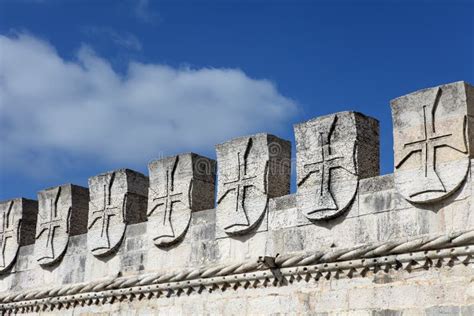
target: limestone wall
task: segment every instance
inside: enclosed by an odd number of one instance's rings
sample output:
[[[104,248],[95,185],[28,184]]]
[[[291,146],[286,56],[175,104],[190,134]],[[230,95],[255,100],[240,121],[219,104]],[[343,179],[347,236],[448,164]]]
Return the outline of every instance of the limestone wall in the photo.
[[[289,195],[291,145],[274,135],[260,134],[238,138],[217,146],[217,161],[190,153],[150,162],[148,177],[126,168],[90,177],[88,189],[72,185],[64,185],[39,192],[37,201],[18,199],[1,202],[0,309],[8,313],[80,314],[97,313],[122,314],[234,314],[312,313],[319,315],[357,314],[362,315],[474,315],[474,293],[472,263],[474,240],[474,197],[473,172],[474,89],[463,81],[416,92],[393,101],[395,166],[394,174],[379,176],[378,121],[358,113],[340,112],[295,125],[297,192]]]

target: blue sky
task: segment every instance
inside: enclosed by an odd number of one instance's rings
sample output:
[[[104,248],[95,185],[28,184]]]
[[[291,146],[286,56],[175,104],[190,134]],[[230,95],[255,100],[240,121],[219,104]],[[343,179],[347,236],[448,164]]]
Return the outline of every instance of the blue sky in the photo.
[[[379,119],[381,126],[381,170],[384,175],[393,171],[392,131],[389,100],[422,88],[462,80],[474,83],[474,1],[466,1],[142,1],[45,1],[0,1],[0,200],[21,196],[35,198],[37,190],[69,182],[87,186],[87,178],[105,171],[126,167],[147,173],[146,162],[162,156],[192,151],[214,157],[214,145],[230,138],[257,132],[270,132],[294,141],[292,124],[318,116],[345,110],[355,110]]]

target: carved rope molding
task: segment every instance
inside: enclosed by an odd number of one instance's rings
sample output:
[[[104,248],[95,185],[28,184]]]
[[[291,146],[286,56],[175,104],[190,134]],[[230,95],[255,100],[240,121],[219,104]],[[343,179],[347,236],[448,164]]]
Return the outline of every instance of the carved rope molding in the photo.
[[[194,291],[200,293],[206,289],[211,292],[216,289],[237,288],[242,285],[244,288],[273,285],[285,285],[289,281],[305,279],[307,281],[312,278],[317,280],[322,276],[328,278],[341,274],[351,277],[355,274],[363,276],[369,271],[400,269],[410,270],[414,265],[428,268],[433,265],[442,266],[444,259],[449,258],[445,263],[452,265],[462,263],[467,265],[474,254],[474,229],[461,232],[393,241],[324,252],[298,253],[278,256],[268,266],[261,256],[259,260],[240,262],[242,263],[197,268],[168,273],[149,273],[141,275],[103,279],[91,282],[59,286],[47,289],[37,289],[16,293],[6,293],[0,297],[0,310],[22,312],[49,308],[51,309],[88,304],[111,303],[116,300],[161,296],[179,295],[185,292],[189,294]]]

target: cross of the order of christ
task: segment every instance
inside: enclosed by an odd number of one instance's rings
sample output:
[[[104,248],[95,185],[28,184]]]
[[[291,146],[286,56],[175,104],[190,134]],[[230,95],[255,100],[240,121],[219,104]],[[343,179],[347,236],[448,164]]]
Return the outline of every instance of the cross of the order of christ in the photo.
[[[450,133],[441,133],[436,130],[435,121],[435,114],[443,91],[438,87],[434,101],[431,105],[423,105],[422,109],[423,113],[423,134],[421,138],[415,141],[408,142],[403,145],[404,155],[400,161],[394,166],[398,169],[413,153],[420,152],[421,154],[421,165],[423,177],[420,179],[416,179],[420,184],[419,189],[413,191],[410,195],[411,198],[421,194],[431,192],[446,192],[446,190],[436,171],[436,148],[450,145],[448,144],[449,140],[454,136]]]
[[[238,174],[236,179],[223,183],[224,188],[226,189],[224,193],[218,201],[218,203],[230,192],[235,191],[235,211],[232,222],[223,229],[228,229],[237,226],[247,227],[251,225],[245,208],[245,194],[247,189],[251,187],[256,187],[254,182],[257,177],[256,175],[252,176],[248,174],[248,157],[252,144],[252,139],[250,138],[247,145],[243,159],[241,157],[241,152],[237,152]]]
[[[100,221],[101,227],[101,231],[100,236],[102,241],[105,241],[105,244],[98,243],[93,250],[100,249],[110,249],[110,243],[109,232],[110,222],[112,217],[117,216],[117,212],[122,210],[118,207],[113,205],[112,201],[111,192],[112,187],[115,177],[115,173],[113,173],[109,181],[108,180],[108,185],[104,183],[103,190],[103,206],[99,209],[92,212],[92,218],[91,223],[87,229],[91,229],[96,223]]]
[[[165,237],[175,237],[175,233],[172,222],[172,213],[174,210],[174,204],[182,202],[183,194],[182,192],[175,192],[175,188],[174,183],[175,179],[175,175],[179,161],[179,157],[175,157],[172,168],[167,168],[165,173],[166,181],[165,191],[163,195],[159,195],[153,198],[154,207],[149,212],[147,215],[151,217],[157,208],[164,206],[163,220],[161,223],[159,231],[159,236],[155,237],[154,240]]]
[[[61,193],[61,187],[58,187],[55,194],[54,199],[49,199],[48,215],[49,215],[46,219],[40,215],[42,221],[39,225],[39,230],[35,239],[39,239],[44,233],[47,233],[45,248],[45,252],[37,259],[40,261],[46,259],[54,259],[56,254],[55,255],[54,243],[53,243],[56,231],[60,227],[64,220],[59,216],[58,208],[58,204]]]
[[[317,161],[304,165],[305,177],[298,183],[298,187],[313,174],[319,174],[318,180],[319,192],[318,196],[316,198],[316,204],[311,212],[308,212],[308,215],[316,212],[328,210],[337,210],[338,208],[337,204],[331,192],[330,186],[331,176],[331,170],[342,167],[342,161],[343,157],[333,153],[331,147],[331,139],[337,119],[336,115],[331,125],[329,133],[319,132],[318,142],[319,146],[318,150],[321,158]]]
[[[1,222],[0,225],[0,248],[1,252],[0,259],[0,268],[6,268],[6,263],[5,254],[6,250],[7,240],[15,237],[16,231],[15,227],[13,225],[13,220],[10,215],[13,209],[14,201],[10,201],[8,208],[4,211],[0,217]]]

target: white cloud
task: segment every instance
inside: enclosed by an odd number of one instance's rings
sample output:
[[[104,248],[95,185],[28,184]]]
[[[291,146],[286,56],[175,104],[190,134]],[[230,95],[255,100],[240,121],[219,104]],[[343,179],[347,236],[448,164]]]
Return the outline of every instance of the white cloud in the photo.
[[[110,27],[98,26],[88,26],[83,28],[83,31],[86,35],[98,38],[102,41],[110,41],[115,44],[119,46],[123,47],[127,49],[139,51],[142,49],[142,45],[138,38],[133,34],[129,32],[121,32],[117,31]]]
[[[150,8],[149,1],[150,0],[137,0],[134,8],[134,12],[136,17],[143,22],[147,23],[152,24],[158,21],[158,14]]]
[[[289,121],[297,110],[296,104],[279,93],[273,83],[267,80],[254,80],[238,69],[178,69],[164,65],[130,62],[125,76],[115,72],[106,60],[96,55],[92,49],[84,47],[79,50],[76,61],[67,61],[61,58],[51,45],[32,36],[21,34],[14,37],[0,36],[0,128],[1,168],[29,172],[60,173],[68,164],[68,159],[93,159],[112,166],[145,163],[162,153],[169,154],[190,151],[210,152],[216,143],[224,141],[230,138],[260,131],[278,131],[289,126]]]

